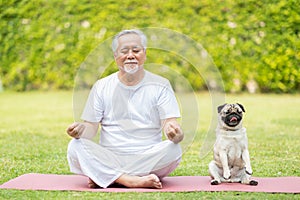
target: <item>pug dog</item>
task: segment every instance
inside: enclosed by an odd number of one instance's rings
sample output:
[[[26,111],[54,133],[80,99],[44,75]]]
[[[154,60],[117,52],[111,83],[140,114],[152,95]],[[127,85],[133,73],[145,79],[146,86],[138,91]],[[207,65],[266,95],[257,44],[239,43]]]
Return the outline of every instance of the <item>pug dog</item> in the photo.
[[[247,184],[255,186],[259,183],[255,180],[251,180],[252,170],[250,162],[250,158],[248,148],[248,141],[246,133],[246,128],[244,128],[242,124],[243,118],[243,114],[245,110],[242,104],[237,103],[235,104],[225,104],[218,107],[218,125],[216,131],[216,141],[214,147],[214,160],[209,163],[209,173],[212,178],[211,185],[217,185],[223,182],[231,183],[234,182],[238,182],[243,184]]]

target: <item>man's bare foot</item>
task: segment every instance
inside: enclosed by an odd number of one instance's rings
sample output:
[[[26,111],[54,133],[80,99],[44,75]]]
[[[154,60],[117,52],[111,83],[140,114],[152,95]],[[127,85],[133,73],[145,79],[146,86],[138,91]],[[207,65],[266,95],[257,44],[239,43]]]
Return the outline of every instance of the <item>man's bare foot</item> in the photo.
[[[125,175],[120,176],[115,182],[119,184],[123,185],[130,188],[155,188],[160,189],[162,188],[162,184],[159,179],[156,175],[152,174],[145,176],[140,177],[138,176],[132,176],[124,174]]]
[[[97,185],[93,180],[89,178],[88,183],[88,187],[91,188],[99,188],[101,187]]]

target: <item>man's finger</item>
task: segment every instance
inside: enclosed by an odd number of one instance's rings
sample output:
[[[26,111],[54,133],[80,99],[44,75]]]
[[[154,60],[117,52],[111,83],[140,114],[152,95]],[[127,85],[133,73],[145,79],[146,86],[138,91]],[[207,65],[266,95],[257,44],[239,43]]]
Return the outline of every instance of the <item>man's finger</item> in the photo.
[[[171,123],[169,123],[169,126],[175,129],[177,126],[175,124]]]
[[[68,128],[67,131],[72,131],[77,125],[77,123],[75,123],[71,124]]]
[[[180,129],[179,125],[170,123],[170,127],[171,127],[175,130],[176,134]]]

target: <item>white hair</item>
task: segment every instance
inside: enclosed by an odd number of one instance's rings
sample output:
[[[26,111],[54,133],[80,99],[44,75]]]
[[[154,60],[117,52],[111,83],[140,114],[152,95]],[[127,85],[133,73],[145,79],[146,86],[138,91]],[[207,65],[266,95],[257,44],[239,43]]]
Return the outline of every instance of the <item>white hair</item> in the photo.
[[[145,50],[146,50],[147,44],[147,38],[145,34],[142,31],[134,29],[132,30],[124,30],[118,33],[114,38],[112,42],[112,51],[115,53],[118,47],[118,40],[121,36],[129,34],[134,34],[138,35],[141,39],[141,43],[144,49]]]

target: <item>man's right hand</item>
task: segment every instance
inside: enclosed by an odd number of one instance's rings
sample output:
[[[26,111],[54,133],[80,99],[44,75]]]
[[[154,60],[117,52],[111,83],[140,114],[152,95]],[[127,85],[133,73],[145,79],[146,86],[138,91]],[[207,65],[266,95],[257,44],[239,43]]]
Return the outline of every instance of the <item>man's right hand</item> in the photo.
[[[74,138],[79,139],[80,137],[83,133],[85,129],[86,128],[84,123],[76,122],[72,124],[67,128],[66,132],[67,130],[68,135],[69,135]]]

